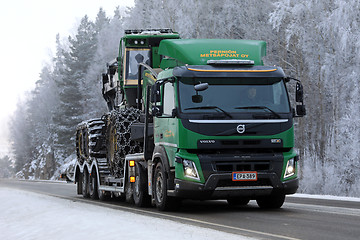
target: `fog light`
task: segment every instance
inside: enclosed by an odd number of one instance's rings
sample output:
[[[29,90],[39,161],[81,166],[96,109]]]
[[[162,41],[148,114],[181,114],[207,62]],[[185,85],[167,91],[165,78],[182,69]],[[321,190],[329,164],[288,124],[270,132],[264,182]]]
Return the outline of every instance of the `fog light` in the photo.
[[[293,159],[290,159],[287,163],[287,165],[285,171],[284,178],[286,178],[290,177],[294,175],[296,170],[294,157]]]
[[[199,177],[196,167],[194,162],[189,160],[183,159],[183,165],[185,178],[186,177],[195,179],[200,180]]]

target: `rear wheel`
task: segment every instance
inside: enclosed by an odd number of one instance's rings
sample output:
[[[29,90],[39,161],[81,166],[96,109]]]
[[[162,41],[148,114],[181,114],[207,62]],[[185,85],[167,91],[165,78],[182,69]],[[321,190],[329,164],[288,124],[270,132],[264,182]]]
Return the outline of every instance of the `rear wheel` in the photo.
[[[97,174],[95,169],[94,169],[91,174],[89,178],[89,192],[90,198],[94,200],[98,199],[98,189]]]
[[[110,199],[111,197],[111,192],[106,191],[102,190],[99,190],[98,188],[98,196],[99,200],[104,201],[106,201]]]
[[[167,196],[167,178],[165,172],[164,166],[160,161],[155,168],[154,179],[154,193],[155,203],[157,208],[162,211],[166,211],[177,210],[181,205],[181,201],[180,199]]]
[[[77,194],[81,195],[82,194],[83,186],[82,188],[83,179],[82,181],[83,176],[81,172],[78,172],[77,187]]]
[[[146,172],[143,168],[139,163],[136,163],[135,168],[136,168],[135,173],[136,171],[135,178],[135,182],[133,185],[133,197],[135,205],[141,207],[149,207],[151,204],[151,199],[149,195],[148,196],[147,185],[147,177]]]
[[[281,208],[285,200],[285,194],[274,194],[269,196],[263,197],[256,199],[257,203],[260,208],[267,209],[276,209]]]
[[[88,198],[90,197],[89,190],[89,175],[87,170],[84,170],[84,173],[82,175],[82,194],[84,198]]]

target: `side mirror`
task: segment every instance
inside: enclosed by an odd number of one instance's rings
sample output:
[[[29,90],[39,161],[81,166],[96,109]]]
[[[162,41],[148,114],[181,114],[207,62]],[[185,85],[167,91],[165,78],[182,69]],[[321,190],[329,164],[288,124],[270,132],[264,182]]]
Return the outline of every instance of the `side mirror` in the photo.
[[[296,108],[296,112],[297,116],[302,117],[306,115],[306,110],[305,105],[297,105]]]
[[[161,116],[163,113],[163,107],[160,103],[161,101],[161,92],[160,88],[162,84],[162,82],[155,82],[155,84],[151,86],[151,93],[150,100],[152,104],[152,115],[155,116]]]
[[[162,85],[158,83],[160,82],[156,82],[153,86],[152,84],[151,91],[151,103],[161,102],[160,86]]]
[[[297,82],[296,85],[296,102],[303,102],[303,85],[302,87],[301,83]]]

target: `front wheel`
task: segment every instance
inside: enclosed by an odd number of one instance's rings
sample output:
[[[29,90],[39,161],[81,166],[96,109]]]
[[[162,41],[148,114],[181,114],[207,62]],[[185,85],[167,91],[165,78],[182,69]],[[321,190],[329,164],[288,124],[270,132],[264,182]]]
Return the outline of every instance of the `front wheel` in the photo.
[[[165,172],[164,166],[160,161],[156,166],[154,176],[154,182],[153,180],[154,186],[154,195],[156,207],[160,210],[163,211],[177,210],[180,206],[181,205],[181,201],[180,199],[167,196],[167,178]]]
[[[151,204],[151,199],[149,194],[148,196],[147,185],[147,176],[146,172],[141,165],[142,164],[136,163],[135,168],[135,182],[133,185],[133,197],[135,205],[139,207],[149,207]]]
[[[274,194],[269,196],[263,197],[256,199],[257,203],[260,208],[267,209],[276,209],[281,208],[285,200],[285,194]]]

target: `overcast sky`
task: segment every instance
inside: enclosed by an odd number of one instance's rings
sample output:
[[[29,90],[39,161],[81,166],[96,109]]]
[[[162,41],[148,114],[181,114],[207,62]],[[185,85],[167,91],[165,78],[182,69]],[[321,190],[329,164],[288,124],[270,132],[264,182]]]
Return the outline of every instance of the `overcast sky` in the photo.
[[[8,133],[7,129],[7,125],[9,117],[15,110],[18,99],[22,97],[25,91],[28,91],[35,87],[35,83],[39,78],[39,73],[46,62],[49,62],[54,53],[56,36],[58,32],[63,38],[75,32],[76,26],[82,17],[87,14],[93,21],[100,7],[104,9],[108,15],[112,16],[116,6],[122,5],[133,6],[133,0],[63,0],[59,1],[47,0],[11,0],[1,2],[0,7],[0,71],[1,75],[0,88],[0,154],[5,145],[8,143],[7,138]]]

